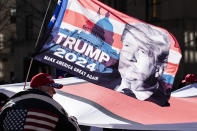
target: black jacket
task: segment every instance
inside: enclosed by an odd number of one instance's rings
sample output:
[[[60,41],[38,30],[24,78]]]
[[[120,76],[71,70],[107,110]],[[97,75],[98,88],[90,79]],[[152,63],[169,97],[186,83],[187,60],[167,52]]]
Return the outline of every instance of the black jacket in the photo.
[[[26,129],[30,129],[37,130],[45,129],[59,131],[75,131],[79,130],[78,126],[75,120],[70,118],[64,110],[60,104],[59,104],[50,96],[44,92],[36,89],[28,89],[28,90],[20,92],[11,97],[10,99],[2,109],[0,116],[0,126],[1,126],[0,130],[14,131],[18,130],[18,131]]]

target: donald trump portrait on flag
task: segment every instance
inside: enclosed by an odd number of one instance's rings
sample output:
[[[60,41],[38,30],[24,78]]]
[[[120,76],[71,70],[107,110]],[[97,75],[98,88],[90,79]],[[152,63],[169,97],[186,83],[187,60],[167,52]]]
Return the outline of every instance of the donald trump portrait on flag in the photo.
[[[157,98],[158,104],[163,106],[168,105],[168,101],[169,97],[168,90],[164,89],[162,85],[162,74],[167,64],[167,59],[169,51],[169,41],[168,34],[165,32],[148,24],[140,23],[136,23],[132,24],[126,24],[125,28],[123,32],[122,39],[123,47],[120,53],[120,57],[118,69],[122,78],[121,84],[115,88],[115,90],[134,97],[140,100],[145,100]]]

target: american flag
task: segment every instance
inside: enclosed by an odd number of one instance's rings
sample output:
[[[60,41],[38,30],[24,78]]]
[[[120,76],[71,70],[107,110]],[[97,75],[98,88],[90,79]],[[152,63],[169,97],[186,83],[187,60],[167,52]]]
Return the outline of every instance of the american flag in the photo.
[[[32,109],[28,110],[24,109],[16,109],[8,112],[3,124],[4,125],[4,129],[9,130],[15,130],[34,131],[50,131],[54,130],[58,121],[58,116],[55,114],[44,110]]]

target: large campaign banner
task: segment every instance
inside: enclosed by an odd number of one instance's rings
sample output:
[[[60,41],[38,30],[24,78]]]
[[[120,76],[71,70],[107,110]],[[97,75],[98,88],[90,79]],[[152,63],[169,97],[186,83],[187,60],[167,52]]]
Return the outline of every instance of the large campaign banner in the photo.
[[[134,98],[132,98],[123,94],[86,81],[84,80],[73,77],[68,77],[70,78],[55,79],[55,82],[63,84],[65,86],[61,89],[56,91],[56,93],[53,98],[59,103],[60,103],[65,110],[69,116],[76,116],[79,125],[91,126],[91,131],[97,131],[92,129],[94,127],[107,128],[132,130],[151,131],[196,131],[197,127],[197,115],[196,111],[197,103],[197,83],[189,85],[180,89],[176,90],[172,92],[170,101],[171,105],[170,107],[161,107],[156,105],[156,104],[145,101],[140,101]],[[19,92],[24,90],[24,83],[17,83],[13,84],[0,85],[0,93],[3,93],[10,97]],[[31,84],[27,81],[27,87]]]
[[[172,34],[171,34],[166,30],[152,25],[126,15],[96,0],[58,0],[57,8],[55,9],[54,14],[48,26],[51,32],[46,41],[38,46],[34,59],[50,65],[62,70],[93,83],[122,93],[140,100],[147,100],[155,103],[161,106],[169,106],[168,102],[171,90],[181,57],[181,52],[178,43]]]

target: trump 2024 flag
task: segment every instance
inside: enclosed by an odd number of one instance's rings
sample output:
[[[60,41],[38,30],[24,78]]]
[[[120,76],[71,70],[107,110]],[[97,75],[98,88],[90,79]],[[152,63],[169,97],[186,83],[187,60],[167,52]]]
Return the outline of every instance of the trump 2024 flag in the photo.
[[[181,57],[181,52],[178,44],[175,38],[166,30],[152,25],[126,15],[96,0],[59,0],[53,16],[49,24],[51,32],[47,39],[37,51],[34,59],[50,65],[62,70],[93,83],[125,94],[140,100],[145,100],[153,102],[161,106],[169,106],[168,100],[169,100],[171,90]]]

